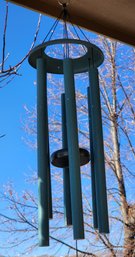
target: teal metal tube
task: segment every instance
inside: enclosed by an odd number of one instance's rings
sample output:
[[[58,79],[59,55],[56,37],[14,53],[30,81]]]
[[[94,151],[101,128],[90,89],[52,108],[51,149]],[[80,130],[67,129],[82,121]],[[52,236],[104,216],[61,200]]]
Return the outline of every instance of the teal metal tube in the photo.
[[[74,239],[84,239],[84,228],[83,218],[82,197],[81,183],[80,164],[80,157],[78,143],[78,135],[77,122],[76,105],[75,96],[74,77],[72,60],[68,58],[63,60],[63,65],[64,77],[66,108],[67,130],[68,145],[69,163],[70,178],[71,194],[72,217]]]
[[[72,225],[72,221],[71,204],[71,194],[70,185],[69,168],[64,168],[63,170],[63,174],[64,192],[64,213],[65,223],[67,226]],[[62,117],[62,147],[66,149],[68,148],[67,137],[66,117],[65,99],[65,94],[61,94],[61,99]]]
[[[90,89],[91,114],[92,118],[92,132],[93,136],[92,137],[93,139],[94,157],[95,174],[96,180],[96,193],[97,201],[98,221],[98,228],[100,233],[109,233],[108,209],[107,204],[106,182],[105,173],[104,153],[103,138],[102,124],[101,111],[100,96],[99,85],[98,72],[97,68],[91,67],[89,69]]]
[[[50,155],[49,140],[49,134],[48,136],[48,189],[49,193],[48,198],[49,204],[48,209],[49,207],[49,219],[53,219],[53,215],[52,204],[52,195],[51,180],[51,176],[50,161]],[[48,116],[47,119],[48,121]]]
[[[88,110],[89,126],[90,142],[90,149],[91,163],[90,161],[91,165],[91,180],[92,196],[92,201],[93,217],[93,224],[95,229],[99,228],[98,227],[98,222],[97,211],[96,194],[96,183],[95,179],[96,181],[95,172],[96,172],[94,162],[94,157],[93,140],[93,135],[92,130],[93,132],[92,123],[91,107],[90,96],[90,87],[87,88],[88,105]]]
[[[39,194],[38,211],[38,217],[39,225],[38,223],[39,242],[39,246],[49,246],[49,189],[48,191],[49,178],[48,173],[49,175],[49,152],[48,127],[48,123],[47,102],[47,83],[46,64],[45,60],[43,58],[39,58],[38,60],[37,58],[37,134],[38,164],[38,190]]]

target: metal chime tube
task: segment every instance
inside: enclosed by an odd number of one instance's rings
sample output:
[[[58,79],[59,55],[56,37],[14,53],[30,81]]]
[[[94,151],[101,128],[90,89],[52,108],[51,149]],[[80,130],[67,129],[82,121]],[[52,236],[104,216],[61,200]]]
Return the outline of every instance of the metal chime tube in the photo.
[[[93,216],[93,224],[95,229],[99,228],[98,227],[98,223],[97,210],[96,193],[96,186],[95,171],[96,173],[94,162],[94,156],[93,141],[92,132],[93,130],[92,125],[92,120],[91,122],[92,117],[91,113],[92,113],[91,109],[90,94],[90,87],[87,88],[88,104],[88,109],[89,125],[90,141],[90,147],[91,163],[90,161],[91,165],[91,178],[92,194],[92,200]]]
[[[101,113],[100,94],[99,87],[98,71],[97,68],[91,67],[89,69],[90,89],[91,114],[92,120],[91,118],[92,124],[92,129],[93,137],[92,135],[93,140],[94,156],[95,176],[96,180],[96,193],[97,201],[98,221],[98,228],[100,233],[109,233],[108,215],[107,200],[106,188],[105,169],[104,155],[103,138],[102,124]]]
[[[63,168],[63,175],[64,193],[64,211],[65,223],[68,227],[68,225],[72,225],[72,221],[71,204],[71,194],[70,185],[69,168]],[[64,149],[68,149],[67,135],[66,118],[65,98],[65,94],[61,94],[61,98],[62,116],[62,146]]]
[[[37,136],[38,158],[38,181],[39,203],[38,209],[39,231],[39,245],[42,246],[49,246],[49,189],[48,191],[49,178],[48,173],[49,175],[49,150],[48,127],[48,123],[47,102],[47,82],[46,65],[46,61],[42,58],[38,58],[37,61]]]
[[[48,134],[48,189],[49,193],[48,198],[49,204],[48,208],[49,206],[49,219],[52,219],[53,217],[52,202],[52,191],[51,182],[51,178],[50,163],[50,155],[49,140],[49,132]],[[48,121],[48,116],[47,119]]]
[[[84,237],[84,229],[83,218],[82,197],[81,183],[80,164],[80,159],[78,143],[78,137],[77,122],[76,105],[75,96],[74,77],[72,60],[68,58],[63,60],[64,76],[65,93],[66,103],[66,111],[67,127],[68,145],[69,165],[70,177],[71,195],[72,217],[73,227],[74,239],[83,239]]]

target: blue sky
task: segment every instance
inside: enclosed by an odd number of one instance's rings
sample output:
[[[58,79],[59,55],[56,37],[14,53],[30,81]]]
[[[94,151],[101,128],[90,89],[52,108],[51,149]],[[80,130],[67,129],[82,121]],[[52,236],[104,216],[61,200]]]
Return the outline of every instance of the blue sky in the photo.
[[[28,148],[24,143],[22,139],[24,133],[21,122],[24,118],[25,113],[23,106],[26,104],[31,107],[35,105],[36,99],[36,89],[34,86],[34,81],[36,78],[36,74],[35,70],[30,67],[27,60],[26,60],[19,72],[22,76],[17,77],[8,85],[1,89],[0,100],[0,117],[1,119],[0,134],[6,134],[1,140],[1,154],[0,158],[1,168],[1,173],[0,180],[1,184],[5,183],[9,179],[13,179],[18,189],[23,187],[23,182],[22,180],[25,173],[31,168],[35,168],[36,162],[36,156],[35,152]],[[6,53],[10,54],[7,62],[7,66],[16,64],[27,52],[29,49],[33,39],[38,19],[38,13],[33,12],[9,3],[9,18],[8,22],[6,48]],[[0,1],[0,37],[1,35],[0,45],[2,41],[3,28],[3,24],[5,15],[5,1]],[[45,32],[49,27],[51,25],[52,19],[45,17],[42,23],[42,31],[39,36],[39,43],[41,39],[41,33]],[[18,183],[18,180],[22,182],[22,183]],[[46,34],[42,34],[43,36]],[[1,44],[0,47],[1,50]]]
[[[23,130],[23,126],[21,121],[24,120],[25,116],[24,105],[26,104],[30,107],[35,106],[36,100],[36,89],[34,85],[34,82],[36,78],[36,73],[34,69],[30,67],[27,60],[26,60],[19,72],[22,76],[16,77],[11,83],[4,87],[0,91],[0,135],[5,134],[5,137],[1,138],[0,151],[0,161],[1,171],[0,182],[1,186],[5,184],[9,181],[13,181],[16,191],[22,191],[25,186],[24,182],[25,174],[29,174],[36,169],[36,152],[29,148],[24,142],[22,138],[26,136]],[[37,24],[39,14],[21,7],[9,3],[9,15],[7,31],[6,50],[6,54],[10,54],[7,62],[7,66],[16,64],[28,51],[31,45],[33,39]],[[42,20],[42,25],[40,33],[37,44],[41,43],[46,33],[50,27],[54,20],[48,17],[44,17]],[[5,1],[1,0],[0,4],[0,62],[1,60],[3,28],[5,14]],[[3,252],[2,253],[0,249],[0,254],[4,253],[7,257],[8,250]],[[15,254],[14,250],[9,253],[11,254]]]

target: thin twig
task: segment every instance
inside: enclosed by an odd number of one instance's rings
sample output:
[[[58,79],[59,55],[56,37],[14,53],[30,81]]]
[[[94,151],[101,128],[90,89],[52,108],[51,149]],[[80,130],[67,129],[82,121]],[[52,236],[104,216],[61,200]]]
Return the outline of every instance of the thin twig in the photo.
[[[6,2],[6,10],[5,21],[4,28],[3,39],[3,43],[2,58],[2,73],[4,69],[5,57],[6,43],[6,34],[7,30],[8,18],[8,2]]]

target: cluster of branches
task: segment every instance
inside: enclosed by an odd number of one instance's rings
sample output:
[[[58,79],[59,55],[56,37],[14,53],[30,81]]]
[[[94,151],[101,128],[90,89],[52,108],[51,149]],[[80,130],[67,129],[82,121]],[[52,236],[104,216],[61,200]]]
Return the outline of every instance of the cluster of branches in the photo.
[[[2,56],[0,64],[0,88],[1,88],[6,85],[10,83],[16,76],[20,76],[19,71],[20,68],[23,63],[28,57],[30,52],[35,45],[39,31],[40,27],[41,19],[41,15],[39,15],[38,23],[37,26],[33,40],[31,45],[28,51],[25,56],[23,56],[21,60],[15,64],[13,65],[6,65],[6,61],[7,62],[9,57],[9,53],[7,53],[6,45],[7,39],[6,40],[7,36],[8,21],[9,13],[9,5],[7,0],[6,5],[5,18],[4,22],[4,26],[2,42],[2,46],[1,53],[2,51]]]

